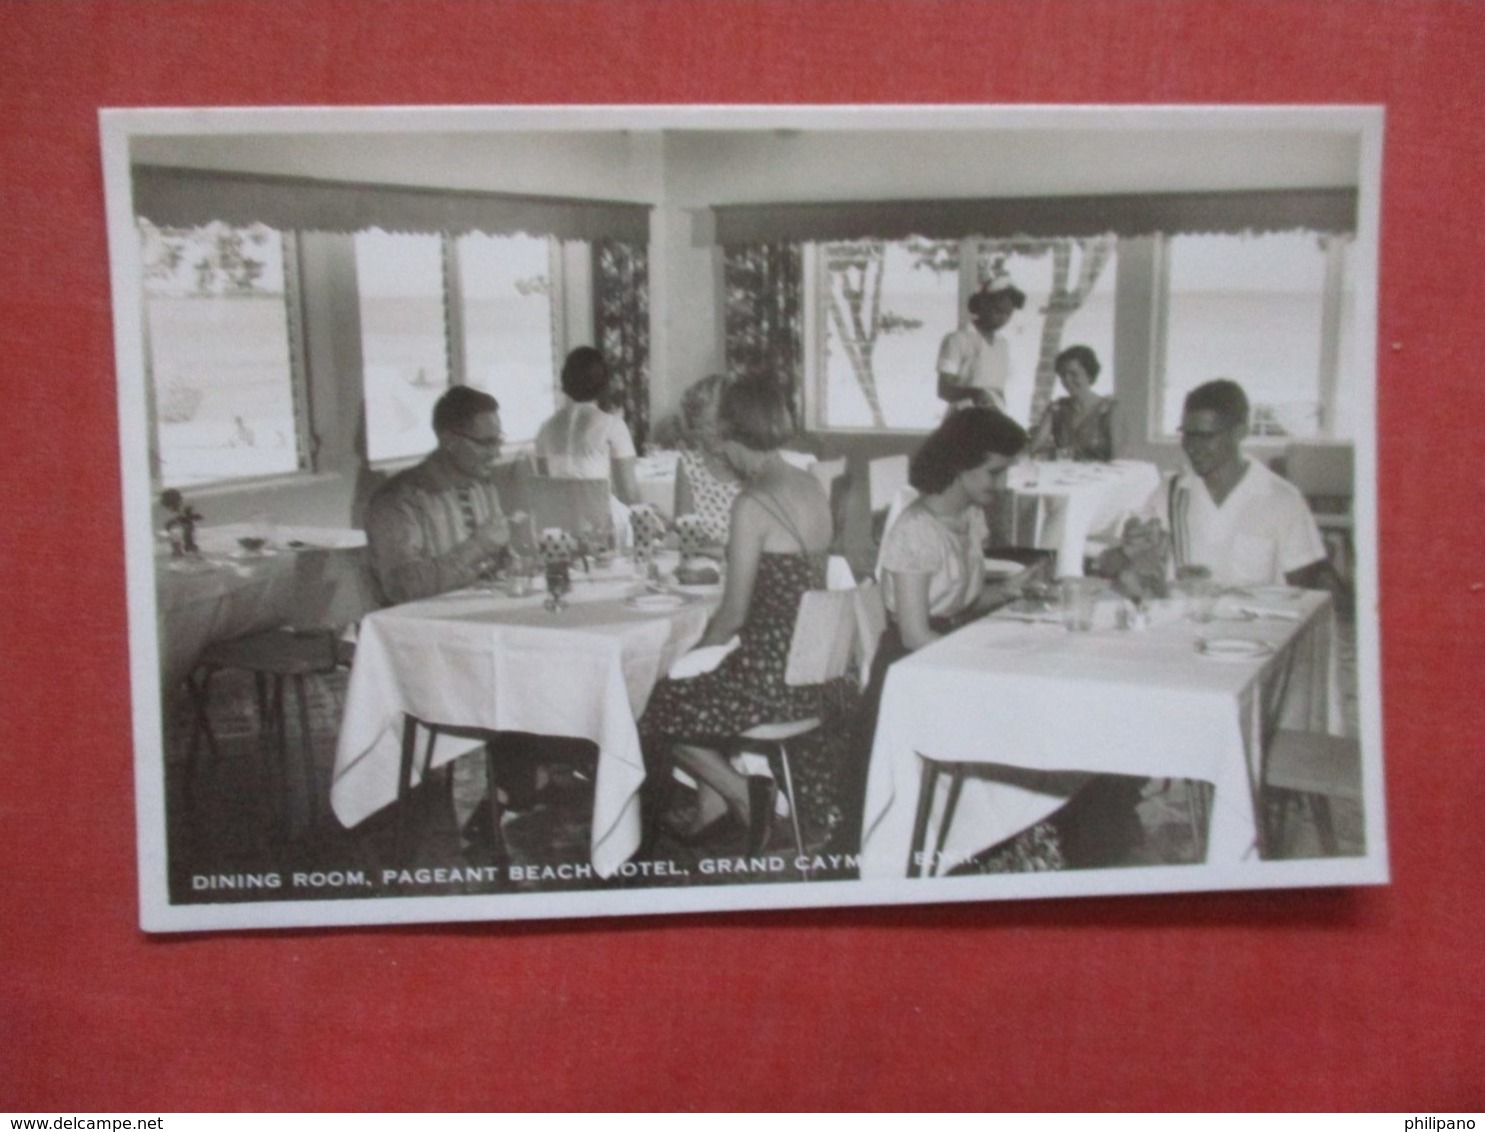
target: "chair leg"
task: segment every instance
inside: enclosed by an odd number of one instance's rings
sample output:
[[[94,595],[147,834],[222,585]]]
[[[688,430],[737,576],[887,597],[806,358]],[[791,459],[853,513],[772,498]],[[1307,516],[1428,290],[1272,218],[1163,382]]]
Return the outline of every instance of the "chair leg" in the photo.
[[[933,857],[929,867],[928,876],[936,876],[942,860],[949,830],[959,802],[966,774],[963,764],[954,764],[950,774],[950,785],[944,813],[940,823]]]
[[[187,677],[186,683],[193,716],[186,758],[186,779],[188,784],[194,784],[198,773],[197,757],[200,739],[204,735],[213,763],[219,764],[220,756],[209,715],[209,691],[211,679],[215,674],[216,669],[206,668],[201,671],[199,683],[194,675]]]
[[[312,832],[318,823],[318,798],[313,737],[308,702],[308,692],[305,675],[297,674],[293,677],[294,687],[297,698],[304,780],[307,799],[308,829]]]
[[[1322,794],[1308,794],[1306,798],[1315,823],[1322,851],[1327,856],[1338,856],[1339,848],[1335,832],[1329,797]]]
[[[912,841],[907,868],[907,878],[915,878],[921,875],[920,870],[926,837],[928,821],[931,813],[934,792],[939,772],[938,764],[931,759],[923,758],[923,767]]]
[[[398,814],[395,842],[395,854],[399,865],[406,860],[405,851],[407,844],[412,773],[416,745],[418,721],[412,715],[405,715],[403,731],[397,795]]]
[[[793,782],[792,770],[788,756],[786,743],[780,742],[778,746],[785,795],[790,809],[790,818],[797,854],[803,857],[805,850],[799,815],[799,808]],[[801,875],[803,880],[809,881],[809,870],[804,870]]]

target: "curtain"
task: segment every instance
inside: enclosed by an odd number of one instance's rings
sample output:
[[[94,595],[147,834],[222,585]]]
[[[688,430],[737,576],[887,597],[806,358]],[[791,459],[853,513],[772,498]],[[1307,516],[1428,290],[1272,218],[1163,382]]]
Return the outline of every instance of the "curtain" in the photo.
[[[605,408],[619,411],[626,421],[637,448],[643,452],[649,425],[649,298],[647,245],[641,242],[597,240],[592,243],[595,337],[597,346],[610,365],[612,378]]]
[[[1322,233],[1350,233],[1356,229],[1357,190],[1353,188],[1121,194],[1059,197],[875,201],[720,206],[715,208],[716,242],[724,246],[794,241],[897,240],[915,236],[931,239],[1034,237],[1142,236],[1157,233],[1231,233],[1306,230]]]
[[[803,425],[803,248],[798,243],[778,242],[724,248],[725,329],[727,371],[734,377],[774,382],[784,390],[797,428]]]
[[[552,235],[565,240],[649,240],[649,206],[620,202],[530,196],[293,177],[139,165],[131,169],[135,214],[163,227],[197,227],[219,220],[239,227],[260,223],[281,231],[357,232],[377,227],[387,232],[425,232]]]

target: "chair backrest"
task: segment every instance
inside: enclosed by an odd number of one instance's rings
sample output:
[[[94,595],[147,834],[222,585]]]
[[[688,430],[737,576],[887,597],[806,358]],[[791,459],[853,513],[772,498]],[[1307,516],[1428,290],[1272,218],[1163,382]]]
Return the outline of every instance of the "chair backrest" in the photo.
[[[525,457],[520,457],[498,463],[493,470],[492,477],[502,508],[506,515],[530,510],[530,492],[529,485],[534,476],[531,461]]]
[[[529,506],[537,532],[554,527],[575,533],[586,527],[600,531],[612,520],[610,505],[611,492],[609,482],[603,479],[580,479],[549,477],[532,477],[527,483]]]
[[[918,497],[919,492],[909,484],[904,483],[895,492],[887,508],[877,548],[877,557],[873,572],[879,579],[881,568],[881,550],[891,529],[904,510]]]
[[[1350,443],[1292,442],[1285,451],[1285,476],[1308,497],[1322,497],[1348,499],[1354,494],[1353,448]]]
[[[844,675],[851,661],[855,646],[854,590],[806,591],[801,597],[785,668],[785,684],[792,686],[806,686],[822,684]]]
[[[909,458],[906,454],[872,459],[868,465],[869,509],[874,513],[881,511],[890,505],[899,488],[907,485],[909,476]]]
[[[867,581],[852,591],[855,628],[855,656],[862,688],[865,689],[869,682],[872,664],[881,638],[887,627],[888,618],[881,586],[872,581]]]
[[[809,470],[820,483],[826,494],[827,498],[833,499],[834,484],[845,473],[846,461],[844,457],[835,459],[818,461],[809,466]]]
[[[787,463],[796,468],[803,470],[809,470],[818,462],[817,457],[811,453],[786,449],[782,449],[779,454]]]

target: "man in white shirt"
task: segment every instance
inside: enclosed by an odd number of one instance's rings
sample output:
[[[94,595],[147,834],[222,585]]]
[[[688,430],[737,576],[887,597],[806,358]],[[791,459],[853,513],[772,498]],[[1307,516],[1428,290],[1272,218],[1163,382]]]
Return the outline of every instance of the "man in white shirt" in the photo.
[[[1146,517],[1158,517],[1169,536],[1175,571],[1202,569],[1221,587],[1284,584],[1308,588],[1332,588],[1333,578],[1322,539],[1302,493],[1259,461],[1245,458],[1239,446],[1248,433],[1250,410],[1246,394],[1238,383],[1223,378],[1196,387],[1185,399],[1181,429],[1182,447],[1191,469],[1168,480],[1146,507]],[[1107,572],[1116,562],[1101,562],[1099,572]]]
[[[938,395],[951,409],[966,405],[989,406],[1005,411],[1005,391],[1010,379],[1009,345],[1006,339],[998,333],[1025,304],[1027,296],[1003,276],[988,282],[969,299],[968,306],[972,321],[943,338],[938,357]]]

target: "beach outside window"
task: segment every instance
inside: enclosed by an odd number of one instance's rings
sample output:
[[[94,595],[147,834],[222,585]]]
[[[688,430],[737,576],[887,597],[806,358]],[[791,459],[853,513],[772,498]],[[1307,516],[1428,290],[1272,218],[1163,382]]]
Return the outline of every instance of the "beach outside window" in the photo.
[[[162,486],[183,487],[294,472],[304,466],[303,447],[296,422],[296,394],[283,234],[263,226],[235,227],[219,222],[196,228],[162,228],[140,219],[147,354],[152,384],[156,452]]]
[[[446,340],[442,238],[436,234],[395,234],[374,230],[356,234],[357,287],[360,307],[368,457],[374,462],[420,458],[436,447],[431,425],[432,406],[451,382]]]
[[[1348,396],[1322,396],[1322,354],[1327,337],[1338,345],[1336,372],[1341,381],[1348,370],[1349,304],[1343,293],[1327,317],[1327,241],[1311,232],[1255,235],[1178,235],[1167,240],[1166,350],[1159,419],[1163,435],[1174,436],[1179,428],[1183,398],[1195,386],[1221,376],[1241,383],[1251,400],[1253,436],[1309,438],[1321,434],[1325,401],[1348,402]],[[1331,435],[1348,435],[1349,420],[1332,420]]]
[[[502,425],[509,444],[532,442],[541,424],[555,411],[557,361],[553,315],[558,247],[555,239],[540,236],[471,234],[459,238],[457,247],[463,328],[465,383],[491,393],[500,404]]]

